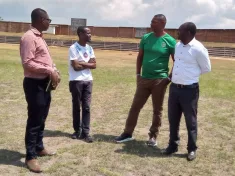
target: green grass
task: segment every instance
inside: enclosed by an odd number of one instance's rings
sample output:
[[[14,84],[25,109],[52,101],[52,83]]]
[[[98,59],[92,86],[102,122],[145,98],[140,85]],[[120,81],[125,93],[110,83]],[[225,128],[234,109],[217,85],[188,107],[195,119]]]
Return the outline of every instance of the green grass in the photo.
[[[167,105],[168,91],[165,97],[163,123],[159,137],[159,149],[147,147],[145,142],[152,117],[152,111],[151,98],[146,104],[141,112],[134,136],[137,140],[124,144],[114,144],[113,139],[123,131],[126,118],[136,89],[135,72],[136,53],[111,51],[95,51],[97,58],[97,69],[93,71],[94,81],[91,115],[91,128],[95,143],[87,144],[81,141],[70,139],[69,135],[73,132],[71,112],[71,97],[68,87],[68,67],[67,63],[68,55],[67,48],[50,47],[51,54],[61,73],[63,79],[58,89],[52,93],[52,100],[50,112],[46,124],[44,143],[46,147],[57,151],[57,155],[52,157],[38,158],[44,171],[43,175],[69,175],[110,176],[165,175],[235,175],[235,167],[234,163],[235,153],[235,121],[234,117],[235,113],[235,78],[234,74],[235,62],[227,60],[212,60],[212,72],[201,77],[200,82],[200,95],[198,115],[199,134],[198,139],[198,158],[193,162],[189,162],[185,159],[187,140],[187,132],[184,119],[182,118],[180,134],[182,139],[178,154],[171,157],[165,157],[160,154],[160,150],[167,146],[169,134],[167,116]],[[18,49],[19,45],[12,45],[0,44],[0,90],[0,125],[0,175],[26,175],[30,174],[23,164],[25,155],[24,140],[25,127],[27,118],[27,107],[22,86],[23,72]]]

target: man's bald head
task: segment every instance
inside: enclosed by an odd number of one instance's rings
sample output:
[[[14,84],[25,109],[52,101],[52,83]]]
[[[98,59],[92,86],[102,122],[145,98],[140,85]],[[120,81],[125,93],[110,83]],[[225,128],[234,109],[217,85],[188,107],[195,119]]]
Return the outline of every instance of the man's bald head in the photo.
[[[195,24],[191,22],[187,22],[183,24],[179,27],[186,29],[184,30],[188,31],[193,37],[196,35],[196,31],[197,29]]]
[[[166,23],[167,20],[166,19],[165,15],[161,14],[158,14],[154,16],[151,22],[151,28],[154,32],[156,34],[162,33],[164,30]]]
[[[40,8],[37,8],[33,10],[31,14],[31,19],[32,23],[35,23],[39,21],[41,17],[43,17],[48,13],[46,11]]]
[[[38,29],[39,32],[46,31],[49,27],[50,22],[51,24],[51,19],[49,19],[49,17],[46,11],[40,8],[37,8],[32,11],[31,16],[32,26],[37,29]]]
[[[165,16],[165,15],[162,14],[158,14],[153,17],[156,18],[160,20],[161,21],[166,24],[167,20]]]
[[[191,22],[185,22],[187,23],[183,23],[179,28],[178,34],[179,36],[178,38],[185,44],[189,43],[195,36],[196,35],[196,31],[197,29],[195,24]]]

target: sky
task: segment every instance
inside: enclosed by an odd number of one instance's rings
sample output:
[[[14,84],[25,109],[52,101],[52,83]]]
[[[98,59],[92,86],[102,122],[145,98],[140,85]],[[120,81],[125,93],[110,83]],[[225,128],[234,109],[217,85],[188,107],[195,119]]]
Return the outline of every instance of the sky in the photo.
[[[38,1],[32,0],[0,0],[0,17],[7,21],[30,22],[30,17],[31,11],[35,8],[41,8],[47,11],[52,20],[52,24],[71,24],[71,18],[87,18],[87,25],[92,26],[105,26],[128,27],[149,27],[152,17],[157,14],[164,14],[167,19],[167,23],[166,28],[178,28],[182,23],[190,21],[195,23],[198,29],[235,29],[235,0],[42,0]]]

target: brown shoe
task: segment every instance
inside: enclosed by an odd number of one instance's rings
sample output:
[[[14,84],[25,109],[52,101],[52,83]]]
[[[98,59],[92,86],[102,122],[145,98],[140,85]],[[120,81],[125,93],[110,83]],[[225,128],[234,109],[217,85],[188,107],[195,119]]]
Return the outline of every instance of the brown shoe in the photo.
[[[56,152],[51,152],[45,149],[43,149],[43,150],[37,153],[37,154],[39,157],[48,156],[52,156],[56,154]]]
[[[25,163],[28,169],[33,172],[37,173],[41,173],[42,171],[39,164],[37,159],[32,159],[30,160],[26,160]]]

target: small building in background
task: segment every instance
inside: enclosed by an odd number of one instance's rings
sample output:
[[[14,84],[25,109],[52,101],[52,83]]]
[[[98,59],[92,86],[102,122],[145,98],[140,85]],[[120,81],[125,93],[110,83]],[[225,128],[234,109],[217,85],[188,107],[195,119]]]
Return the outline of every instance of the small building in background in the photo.
[[[57,27],[59,26],[55,24],[51,24],[48,29],[48,30],[43,32],[43,33],[48,34],[54,34],[55,36],[56,32],[56,27]]]

